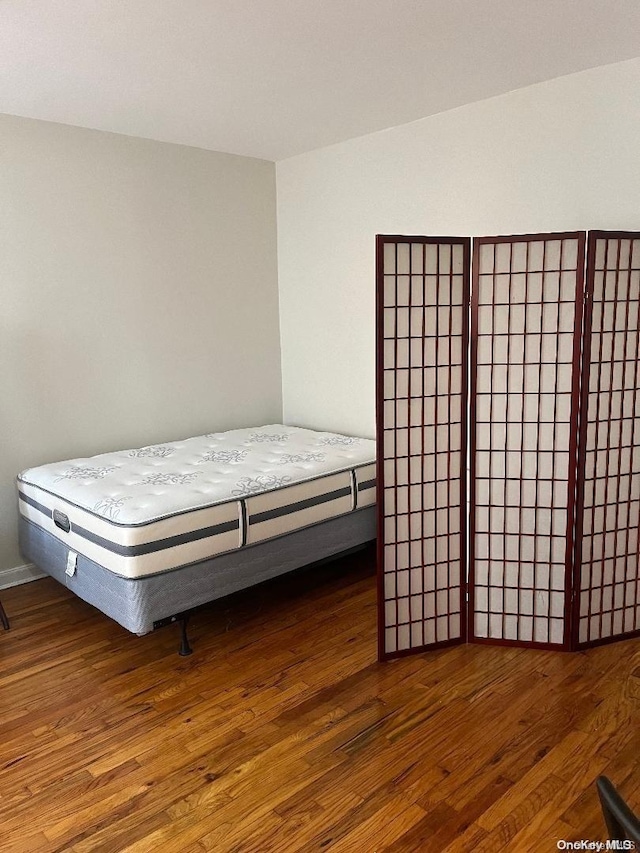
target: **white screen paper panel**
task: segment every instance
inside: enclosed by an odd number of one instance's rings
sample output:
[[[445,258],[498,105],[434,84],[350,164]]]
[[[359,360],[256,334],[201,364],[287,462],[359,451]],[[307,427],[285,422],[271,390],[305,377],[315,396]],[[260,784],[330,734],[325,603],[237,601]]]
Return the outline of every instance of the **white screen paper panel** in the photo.
[[[475,240],[471,370],[471,536],[470,591],[472,612],[471,635],[477,641],[556,647],[568,646],[567,589],[572,547],[580,341],[583,289],[584,233],[569,233]]]
[[[640,333],[639,312],[640,290],[640,234],[636,232],[590,232],[587,271],[587,305],[585,317],[584,380],[582,407],[584,422],[581,438],[581,461],[584,466],[578,501],[578,528],[576,585],[579,590],[576,606],[574,636],[575,644],[582,647],[633,634],[640,630],[639,536],[640,496]]]
[[[378,352],[377,381],[379,643],[381,658],[463,641],[466,635],[465,589],[466,567],[466,462],[467,365],[470,240],[462,238],[377,237],[377,292]]]

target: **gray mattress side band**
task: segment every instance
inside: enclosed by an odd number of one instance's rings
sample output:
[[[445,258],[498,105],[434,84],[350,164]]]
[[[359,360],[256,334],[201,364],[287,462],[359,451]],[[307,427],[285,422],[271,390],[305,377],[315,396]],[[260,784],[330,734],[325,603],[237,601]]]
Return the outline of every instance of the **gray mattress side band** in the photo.
[[[172,536],[138,545],[125,546],[111,541],[76,524],[73,525],[73,532],[78,536],[116,554],[133,557],[156,552],[201,539],[208,538],[239,528],[240,520],[234,520]],[[48,518],[55,518],[55,514],[52,509],[43,505],[29,496],[19,493],[19,499],[28,504]]]
[[[376,535],[376,515],[374,505],[267,541],[172,571],[136,579],[123,578],[79,554],[75,573],[71,578],[65,574],[68,548],[48,532],[23,517],[19,519],[20,548],[25,557],[76,594],[133,633],[144,634],[152,631],[154,622],[236,592],[310,563],[330,557],[374,539]]]
[[[168,549],[180,545],[215,536],[233,530],[240,529],[240,518],[233,521],[226,521],[210,526],[136,545],[121,545],[95,533],[75,523],[71,526],[76,535],[121,556],[133,557]],[[352,493],[353,486],[334,490],[257,513],[251,516],[250,523],[254,525],[339,499]],[[27,504],[46,517],[55,519],[55,513],[53,509],[19,490],[17,499]],[[243,527],[243,539],[248,530],[246,499],[232,501],[240,504]],[[375,487],[376,483],[375,479],[358,484],[357,493],[366,489]],[[352,479],[356,469],[352,469]]]

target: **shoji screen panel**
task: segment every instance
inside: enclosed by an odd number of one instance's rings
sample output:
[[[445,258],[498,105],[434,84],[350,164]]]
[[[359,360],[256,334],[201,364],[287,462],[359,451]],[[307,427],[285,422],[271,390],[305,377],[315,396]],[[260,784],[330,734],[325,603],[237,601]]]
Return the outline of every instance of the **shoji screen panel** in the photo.
[[[470,636],[474,641],[553,648],[569,647],[569,617],[573,536],[584,256],[584,232],[476,239],[474,243],[474,289],[472,307],[471,384],[471,428]]]
[[[384,659],[427,648],[464,642],[466,631],[466,514],[467,366],[470,240],[463,238],[377,236],[377,391],[379,646],[380,658]]]
[[[582,401],[581,464],[578,497],[575,588],[574,643],[578,648],[637,634],[640,629],[639,539],[640,511],[640,334],[639,311],[640,289],[640,232],[589,232]]]

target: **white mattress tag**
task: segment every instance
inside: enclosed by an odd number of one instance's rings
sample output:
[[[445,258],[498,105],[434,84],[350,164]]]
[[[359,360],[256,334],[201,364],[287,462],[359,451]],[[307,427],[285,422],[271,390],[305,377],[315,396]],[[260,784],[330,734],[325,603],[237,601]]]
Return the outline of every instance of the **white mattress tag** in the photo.
[[[70,577],[73,577],[76,571],[78,554],[75,552],[70,550],[68,553],[66,570],[65,574]]]

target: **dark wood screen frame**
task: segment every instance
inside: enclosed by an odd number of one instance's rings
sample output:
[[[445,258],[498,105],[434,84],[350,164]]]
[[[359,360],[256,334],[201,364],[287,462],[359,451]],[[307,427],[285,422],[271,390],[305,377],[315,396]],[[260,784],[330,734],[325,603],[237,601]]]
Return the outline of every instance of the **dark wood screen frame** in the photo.
[[[470,481],[472,485],[469,506],[470,528],[469,540],[468,611],[468,636],[471,643],[558,650],[569,650],[571,646],[572,581],[576,474],[577,470],[577,441],[580,395],[580,363],[582,328],[582,315],[584,296],[584,265],[585,231],[577,231],[474,238],[474,245],[472,279],[470,381]],[[572,239],[577,241],[576,281],[573,344],[568,482],[568,496],[565,565],[563,639],[561,644],[548,642],[476,636],[474,622],[475,578],[476,497],[475,493],[476,473],[477,431],[476,415],[477,401],[477,369],[478,327],[479,253],[482,245],[491,245],[563,240]]]
[[[376,391],[378,448],[377,461],[378,493],[377,511],[378,527],[378,648],[380,661],[428,650],[470,642],[483,644],[557,650],[577,650],[639,636],[640,629],[596,639],[580,642],[580,600],[584,538],[585,474],[588,435],[594,288],[596,276],[596,249],[598,240],[640,240],[639,231],[590,231],[576,231],[475,238],[473,244],[473,265],[471,261],[470,239],[457,237],[421,237],[402,235],[378,235],[376,239],[376,261],[377,291],[376,301],[377,387]],[[470,483],[476,483],[477,426],[476,421],[477,393],[479,253],[481,246],[487,244],[564,240],[577,240],[575,299],[572,335],[572,360],[563,362],[571,367],[566,532],[566,544],[564,566],[564,606],[562,643],[475,636],[474,607],[476,494],[473,486],[467,502],[461,500],[460,526],[461,534],[461,564],[460,637],[392,652],[385,652],[384,613],[384,455],[382,451],[384,431],[383,412],[385,396],[382,378],[384,374],[384,246],[388,243],[410,243],[464,245],[464,304],[471,309],[464,312],[463,328],[462,393],[467,395],[470,417],[465,409],[461,418],[462,452],[468,447]],[[462,464],[461,477],[462,496],[467,494],[467,468]],[[637,333],[637,348],[640,352],[640,318]],[[635,402],[636,391],[640,403],[640,388],[632,388]],[[638,551],[640,560],[640,521],[638,525]],[[627,316],[624,332],[627,336],[630,330]],[[619,264],[610,271],[620,276]],[[618,310],[617,284],[614,314]],[[640,585],[640,568],[635,583]],[[628,503],[632,503],[630,483]],[[614,348],[611,362],[616,362]],[[633,269],[630,257],[629,276]],[[471,335],[469,327],[469,313],[471,317]],[[467,553],[467,525],[469,530]]]
[[[613,231],[593,230],[588,233],[582,355],[580,417],[578,460],[578,474],[575,519],[575,543],[573,559],[572,589],[573,593],[571,620],[571,649],[579,650],[640,636],[640,629],[581,642],[579,638],[580,624],[580,604],[582,581],[584,534],[585,488],[586,477],[584,475],[586,463],[589,420],[589,406],[591,367],[592,360],[591,356],[594,292],[596,273],[596,249],[599,240],[640,240],[640,231]],[[636,352],[640,351],[640,318],[636,338]],[[617,263],[611,270],[616,273],[616,288],[620,271]],[[628,301],[627,299],[625,333],[628,333]],[[640,583],[640,564],[637,569],[638,573],[635,583]],[[631,485],[629,485],[629,505],[631,502]],[[630,256],[629,274],[632,269]],[[636,393],[637,386],[634,391],[634,405]],[[609,411],[609,424],[612,415]],[[600,345],[600,356],[603,351]],[[609,479],[608,471],[605,480]],[[618,261],[620,249],[618,246]]]
[[[377,540],[378,624],[378,656],[381,661],[401,657],[429,649],[440,648],[465,643],[468,620],[466,579],[468,575],[467,548],[467,463],[468,413],[467,408],[468,392],[469,313],[470,291],[470,267],[471,239],[464,237],[433,237],[402,235],[376,235],[376,411],[377,449],[377,481],[378,485],[377,514],[378,535]],[[403,243],[431,245],[463,245],[462,361],[461,370],[461,451],[460,502],[460,637],[390,652],[385,650],[384,529],[384,400],[384,245]]]

